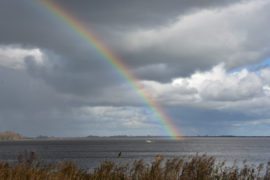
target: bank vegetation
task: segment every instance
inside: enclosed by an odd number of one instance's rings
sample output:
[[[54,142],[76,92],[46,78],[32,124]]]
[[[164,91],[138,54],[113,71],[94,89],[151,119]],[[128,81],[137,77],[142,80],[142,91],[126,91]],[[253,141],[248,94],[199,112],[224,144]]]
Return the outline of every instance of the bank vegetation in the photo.
[[[18,157],[18,160],[11,164],[4,161],[0,162],[0,179],[9,180],[79,180],[87,179],[92,180],[243,180],[241,179],[250,180],[270,180],[270,164],[261,164],[258,166],[248,164],[245,160],[240,168],[235,164],[230,167],[226,167],[225,162],[216,162],[215,158],[210,156],[197,154],[194,156],[165,159],[161,156],[157,156],[151,163],[145,163],[143,159],[127,163],[118,164],[113,160],[105,160],[93,171],[91,171],[87,168],[79,168],[76,163],[68,160],[61,162],[48,162],[37,157],[34,151],[29,153],[25,152],[25,154]]]

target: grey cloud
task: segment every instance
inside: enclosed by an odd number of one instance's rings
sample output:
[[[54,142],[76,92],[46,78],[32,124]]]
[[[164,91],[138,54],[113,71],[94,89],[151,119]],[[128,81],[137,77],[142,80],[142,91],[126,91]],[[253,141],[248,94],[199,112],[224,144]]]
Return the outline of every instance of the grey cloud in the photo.
[[[63,107],[62,99],[59,99],[53,92],[50,87],[46,86],[42,82],[33,80],[34,79],[29,78],[27,74],[23,72],[16,70],[3,67],[0,67],[0,77],[1,87],[0,85],[1,102],[0,104],[1,110],[8,111],[23,111],[31,113],[33,111],[37,112],[56,107]],[[39,107],[36,106],[38,103]]]
[[[126,109],[122,107],[108,107],[107,104],[117,104],[116,102],[120,100],[120,105],[124,106],[131,103],[126,95],[127,91],[116,91],[122,88],[110,89],[101,96],[96,99],[94,95],[84,96],[80,98],[69,95],[67,96],[61,92],[55,90],[38,79],[29,75],[26,71],[2,67],[0,70],[1,77],[0,96],[1,101],[0,120],[1,124],[0,131],[13,130],[27,136],[35,136],[41,134],[45,135],[64,136],[85,136],[90,134],[99,135],[129,134],[136,135],[159,134],[163,131],[154,117],[151,117],[151,113],[145,112],[139,108],[130,107]],[[246,114],[240,111],[233,112],[228,109],[223,111],[217,110],[201,110],[192,105],[193,108],[189,109],[177,107],[178,108],[169,108],[168,111],[176,125],[184,135],[206,135],[237,134],[236,127],[232,125],[240,122],[239,120],[245,121],[249,118],[250,122],[256,118],[268,118],[267,114],[263,113],[260,117],[256,113]],[[162,100],[178,100],[173,95],[193,95],[197,93],[196,89],[187,88],[191,83],[182,80],[173,90],[171,84],[164,87],[158,87],[162,96],[162,91],[171,93],[163,94]],[[24,60],[28,63],[28,69],[31,63],[37,66],[33,57],[28,57]],[[98,102],[105,101],[105,107],[93,107],[94,101]],[[250,103],[242,102],[251,106],[246,108],[245,111],[255,108]],[[244,107],[242,103],[235,108]],[[263,105],[268,112],[268,106]],[[205,100],[202,104],[209,104]],[[212,107],[217,107],[217,103]],[[263,109],[259,108],[259,113]],[[168,98],[169,95],[174,98]],[[233,104],[230,107],[234,109]]]
[[[56,91],[50,86],[38,79],[34,78],[22,69],[13,69],[5,67],[0,67],[0,131],[4,131],[11,130],[22,134],[26,136],[36,136],[40,134],[51,136],[86,136],[90,134],[101,135],[116,135],[118,133],[123,134],[123,129],[130,129],[133,134],[139,133],[137,131],[142,133],[143,129],[148,129],[149,132],[157,126],[152,120],[151,113],[146,113],[144,109],[140,107],[136,108],[131,107],[129,108],[108,106],[108,102],[102,107],[94,107],[90,96],[85,104],[82,99],[86,100],[86,96],[80,99],[75,96],[67,95],[65,93]],[[27,57],[25,61],[28,63],[35,63],[33,57]],[[102,100],[102,97],[99,98],[99,104]],[[91,94],[93,98],[95,95]]]
[[[9,130],[17,132],[27,136],[31,136],[38,135],[45,132],[50,133],[54,131],[52,134],[56,133],[54,127],[58,127],[59,123],[52,117],[61,112],[68,112],[69,106],[68,99],[61,95],[56,93],[49,87],[45,85],[41,82],[33,79],[28,76],[24,71],[10,68],[0,67],[0,122],[1,124],[0,131],[5,131]]]
[[[47,54],[43,54],[44,58],[47,62],[43,65],[38,65],[34,57],[33,56],[29,56],[25,58],[26,69],[29,75],[33,77],[41,80],[58,91],[63,93],[67,93],[80,96],[92,94],[92,95],[96,93],[101,91],[101,89],[108,88],[115,83],[120,82],[121,78],[118,77],[118,74],[110,69],[107,71],[103,71],[99,72],[98,70],[88,71],[78,71],[76,65],[73,65],[74,63],[68,59],[63,58],[59,58],[53,55],[50,55],[47,51]]]
[[[62,4],[87,24],[96,32],[105,43],[109,43],[111,48],[122,57],[122,61],[126,62],[132,69],[142,68],[146,65],[151,65],[161,63],[166,59],[173,59],[169,55],[163,56],[159,53],[154,56],[150,53],[157,54],[150,51],[146,55],[134,54],[129,54],[118,49],[114,42],[120,41],[121,37],[116,34],[122,34],[131,31],[135,26],[139,29],[161,27],[173,21],[179,16],[185,14],[194,12],[204,8],[211,9],[226,6],[236,1],[216,1],[212,0],[198,1],[170,1],[170,3],[162,1],[136,1],[128,2],[119,0],[112,3],[92,1],[81,1],[78,4],[73,1],[56,1]],[[98,71],[102,74],[108,70],[104,67],[106,63],[99,63],[105,61],[92,49],[75,33],[70,29],[66,28],[65,25],[47,12],[32,6],[32,0],[26,0],[25,2],[14,0],[1,2],[0,10],[1,14],[0,18],[1,26],[0,43],[8,45],[13,44],[20,44],[26,47],[37,47],[50,50],[63,57],[68,59],[73,67],[73,70],[89,72],[90,71]],[[184,63],[181,65],[176,61],[170,63],[166,62],[171,71],[161,71],[159,76],[155,77],[144,72],[138,71],[138,77],[145,79],[152,79],[166,81],[178,75],[188,75],[194,70],[191,66],[195,63]],[[104,83],[112,81],[108,80]]]
[[[253,65],[263,61],[269,57],[269,38],[268,33],[270,26],[268,26],[270,5],[268,1],[245,1],[245,3],[234,4],[230,6],[218,9],[202,10],[191,14],[180,16],[178,20],[170,24],[159,28],[134,30],[123,35],[122,47],[119,45],[123,50],[131,54],[126,56],[132,58],[132,54],[137,63],[144,63],[145,60],[150,63],[155,64],[163,63],[172,70],[172,72],[169,76],[162,76],[168,79],[173,78],[170,75],[181,76],[188,76],[196,70],[207,70],[211,67],[221,62],[225,62],[226,68],[230,70],[249,65]],[[148,79],[152,77],[146,75],[142,77]],[[143,58],[137,59],[136,54]],[[247,17],[244,12],[249,12]]]
[[[245,134],[249,136],[256,135],[267,135],[267,131],[269,128],[269,124],[264,124],[264,127],[260,126],[254,126],[254,122],[256,122],[260,119],[265,119],[269,118],[269,114],[248,114],[241,112],[237,112],[218,110],[197,109],[179,108],[170,108],[169,111],[172,118],[183,134],[196,136],[197,135],[211,135],[209,136],[216,135],[241,135]],[[242,125],[250,124],[250,126],[243,129],[234,125],[236,124]]]
[[[195,9],[208,8],[214,8],[227,5],[236,1],[228,0],[221,1],[209,0],[200,1],[194,0],[187,1],[183,0],[172,0],[168,1],[158,0],[136,1],[131,1],[117,0],[112,2],[94,1],[90,1],[84,0],[79,3],[72,1],[58,0],[59,4],[64,4],[67,8],[78,13],[85,21],[92,22],[96,24],[108,25],[109,27],[113,26],[113,27],[117,26],[122,29],[133,27],[131,28],[149,27],[158,26],[174,19],[178,15],[179,15],[195,11]]]
[[[260,65],[256,67],[251,69],[251,70],[255,71],[259,71],[263,69],[269,68],[270,66],[269,64],[263,64],[265,65]]]
[[[141,81],[145,88],[160,104],[165,106],[178,128],[183,127],[185,134],[190,135],[218,133],[218,127],[223,126],[222,133],[231,132],[237,132],[232,125],[237,119],[253,121],[257,119],[269,118],[270,92],[267,88],[270,82],[268,68],[264,67],[259,70],[261,76],[252,75],[250,71],[244,79],[236,78],[236,84],[231,86],[231,78],[228,82],[212,79],[205,81],[204,87],[193,80],[195,75],[208,79],[207,72],[212,77],[219,77],[220,74],[212,74],[212,67],[221,62],[225,62],[224,76],[229,76],[226,71],[241,67],[258,63],[269,57],[269,6],[268,1],[256,1],[255,5],[265,2],[265,6],[251,6],[244,11],[240,11],[236,6],[242,6],[253,1],[218,1],[214,0],[166,1],[161,0],[137,1],[125,1],[119,0],[107,2],[101,1],[72,1],[56,0],[74,14],[88,27],[96,33],[103,43],[125,62]],[[144,103],[133,90],[103,58],[71,29],[67,28],[63,23],[49,13],[32,5],[33,1],[5,0],[0,2],[0,48],[7,47],[14,49],[32,50],[37,49],[42,53],[44,62],[39,64],[36,55],[31,53],[18,61],[23,68],[11,68],[13,64],[6,65],[0,62],[0,131],[12,130],[28,136],[35,136],[39,134],[61,136],[130,134],[143,134],[147,133],[160,134],[161,128],[152,115],[144,110]],[[186,23],[188,30],[173,28],[183,22],[187,17],[191,18]],[[199,16],[206,12],[221,16]],[[200,18],[197,22],[193,19],[196,14]],[[8,57],[0,56],[0,61]]]

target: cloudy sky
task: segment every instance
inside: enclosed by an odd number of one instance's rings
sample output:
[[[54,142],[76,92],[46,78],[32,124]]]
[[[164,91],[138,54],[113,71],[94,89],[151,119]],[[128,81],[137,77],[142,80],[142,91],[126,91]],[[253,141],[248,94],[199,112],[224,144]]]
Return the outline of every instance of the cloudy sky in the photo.
[[[159,103],[171,118],[181,135],[270,135],[270,22],[270,0],[219,0],[146,0],[128,1],[122,0],[106,1],[84,0],[77,1],[69,0],[54,0],[76,18],[129,67],[131,72],[139,78],[142,90],[149,92],[155,101]],[[1,0],[0,6],[0,131],[14,131],[29,136],[45,135],[49,136],[126,135],[166,135],[161,124],[156,120],[151,111],[141,100],[136,93],[102,57],[98,52],[94,49],[72,29],[49,11],[35,2],[38,0]]]

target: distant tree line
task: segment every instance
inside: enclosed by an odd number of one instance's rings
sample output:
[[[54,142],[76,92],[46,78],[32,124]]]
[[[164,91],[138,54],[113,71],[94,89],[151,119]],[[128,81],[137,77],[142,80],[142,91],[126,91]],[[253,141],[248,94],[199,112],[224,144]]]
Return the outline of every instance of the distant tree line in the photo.
[[[6,131],[8,132],[0,132],[0,141],[6,141],[19,140],[23,139],[23,136],[17,133],[15,133],[11,131]]]

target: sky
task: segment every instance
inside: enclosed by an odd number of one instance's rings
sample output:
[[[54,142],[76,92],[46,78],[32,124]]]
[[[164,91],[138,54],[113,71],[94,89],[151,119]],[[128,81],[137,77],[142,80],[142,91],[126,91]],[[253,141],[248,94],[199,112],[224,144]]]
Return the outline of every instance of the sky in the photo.
[[[270,8],[270,0],[225,0],[221,1],[211,0],[146,0],[128,1],[122,0],[106,1],[84,0],[77,1],[69,0],[53,0],[87,29],[128,67],[130,72],[137,77],[141,88],[167,113],[179,135],[191,136],[204,135],[221,135],[270,136],[270,131]],[[102,56],[71,28],[50,11],[39,4],[37,0],[1,0],[0,8],[0,131],[12,131],[31,137],[40,135],[70,137],[94,135],[102,136],[121,135],[167,135],[163,125],[157,120],[150,109],[136,92]]]

